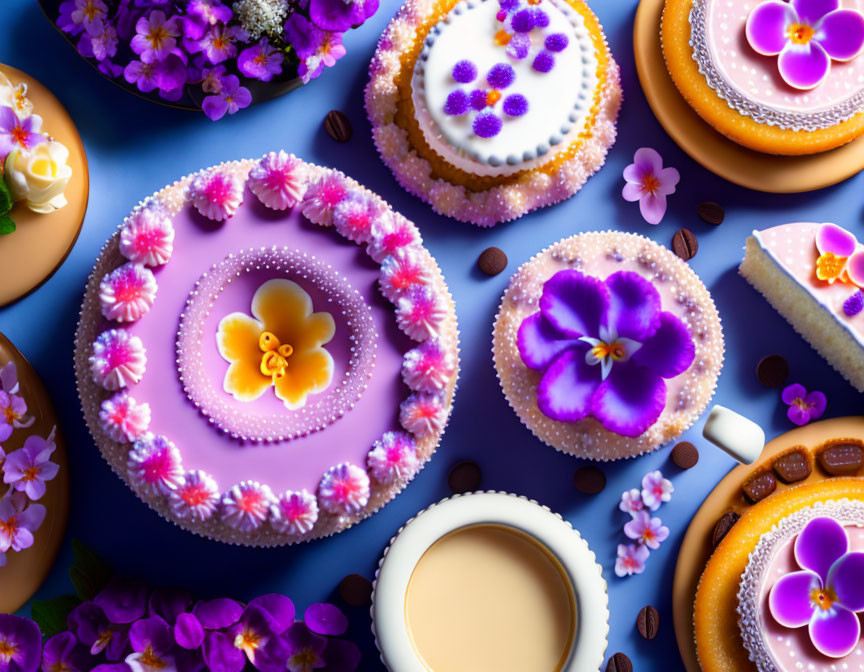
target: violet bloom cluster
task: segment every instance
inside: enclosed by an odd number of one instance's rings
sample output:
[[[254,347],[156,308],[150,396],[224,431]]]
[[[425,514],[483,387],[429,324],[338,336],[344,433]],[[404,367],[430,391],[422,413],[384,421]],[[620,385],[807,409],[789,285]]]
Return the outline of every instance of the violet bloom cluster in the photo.
[[[339,638],[348,628],[348,619],[335,605],[321,603],[309,605],[301,620],[297,620],[294,603],[282,594],[262,595],[245,604],[226,598],[197,602],[183,589],[149,589],[139,581],[114,577],[91,601],[79,604],[67,616],[67,630],[48,638],[40,652],[41,639],[38,627],[30,621],[12,616],[0,616],[0,646],[5,642],[19,652],[18,669],[26,672],[40,669],[70,672],[153,672],[157,670],[176,672],[201,672],[208,670],[235,672],[252,668],[266,672],[310,672],[315,669],[330,672],[352,672],[358,668],[361,654],[355,644]]]
[[[305,83],[318,76],[346,53],[342,40],[343,33],[362,24],[378,10],[378,0],[308,0],[298,3],[288,0],[238,0],[232,3],[221,0],[65,0],[60,5],[56,25],[74,41],[80,54],[94,62],[102,73],[113,79],[123,79],[144,94],[154,94],[169,102],[198,101],[207,116],[215,120],[249,106],[253,100],[250,84],[257,82],[287,81],[298,77]]]
[[[32,433],[22,439],[25,430],[33,425],[35,419],[29,415],[26,400],[21,394],[15,364],[10,362],[0,368],[0,568],[6,565],[8,553],[23,551],[34,544],[34,534],[44,521],[47,511],[42,504],[36,503],[46,493],[46,483],[56,477],[59,467],[49,459],[55,449],[53,429],[47,439]],[[13,441],[22,446],[14,450],[5,451]]]

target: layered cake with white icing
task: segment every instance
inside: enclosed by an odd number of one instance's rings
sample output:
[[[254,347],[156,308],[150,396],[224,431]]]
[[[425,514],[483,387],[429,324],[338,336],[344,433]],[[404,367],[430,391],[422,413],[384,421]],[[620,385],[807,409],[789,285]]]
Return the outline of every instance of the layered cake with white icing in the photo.
[[[138,205],[103,249],[88,283],[76,340],[76,373],[86,421],[107,462],[143,500],[166,518],[187,529],[218,540],[249,545],[277,545],[309,540],[339,532],[371,514],[402,490],[434,452],[449,418],[458,367],[458,337],[453,303],[438,266],[423,246],[418,229],[376,195],[341,174],[278,152],[259,159],[227,163],[180,180]]]
[[[852,233],[833,223],[792,223],[754,232],[747,240],[745,257],[739,269],[742,276],[757,289],[818,352],[859,391],[864,391],[864,325],[864,248]]]
[[[488,227],[573,195],[602,164],[615,136],[615,126],[621,95],[618,72],[597,19],[581,0],[411,0],[401,9],[384,34],[370,68],[371,80],[366,90],[366,103],[379,153],[405,188],[427,201],[441,214]]]
[[[536,255],[515,273],[501,301],[493,336],[495,365],[505,396],[522,421],[539,439],[561,451],[584,458],[604,461],[636,456],[651,451],[680,435],[698,419],[712,396],[723,361],[724,343],[719,315],[708,290],[688,265],[668,250],[641,236],[617,232],[594,232],[566,238]]]
[[[662,29],[664,54],[670,74],[685,99],[714,128],[740,144],[761,152],[789,155],[810,154],[829,150],[861,136],[864,128],[864,0],[691,0],[666,0]]]

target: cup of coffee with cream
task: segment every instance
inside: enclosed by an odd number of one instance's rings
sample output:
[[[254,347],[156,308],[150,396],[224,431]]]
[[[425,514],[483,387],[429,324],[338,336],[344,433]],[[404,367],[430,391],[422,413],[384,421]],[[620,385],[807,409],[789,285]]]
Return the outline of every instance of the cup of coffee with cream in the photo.
[[[506,493],[484,492],[455,496],[430,507],[408,522],[391,542],[380,563],[373,595],[373,628],[382,660],[391,672],[587,672],[600,669],[605,653],[609,619],[606,583],[594,555],[581,535],[557,514],[529,499]]]

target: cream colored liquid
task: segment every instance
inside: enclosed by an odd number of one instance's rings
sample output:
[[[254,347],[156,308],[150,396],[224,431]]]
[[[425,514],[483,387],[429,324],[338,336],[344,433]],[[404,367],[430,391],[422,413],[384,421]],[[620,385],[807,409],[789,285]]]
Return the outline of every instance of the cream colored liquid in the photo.
[[[571,585],[556,559],[536,541],[512,528],[493,525],[479,525],[461,529],[444,536],[428,549],[417,564],[409,583],[405,601],[406,619],[415,650],[431,672],[557,672],[566,660],[574,638],[576,623],[575,601]]]

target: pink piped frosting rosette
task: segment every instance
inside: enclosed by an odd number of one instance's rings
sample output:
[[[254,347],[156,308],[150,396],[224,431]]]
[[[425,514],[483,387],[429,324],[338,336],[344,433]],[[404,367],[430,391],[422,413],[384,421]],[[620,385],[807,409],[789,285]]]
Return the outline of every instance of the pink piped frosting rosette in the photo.
[[[454,305],[438,266],[425,248],[415,225],[393,210],[379,197],[338,172],[311,165],[285,152],[271,152],[260,159],[227,163],[179,180],[139,205],[107,243],[89,279],[76,336],[76,371],[85,419],[107,462],[161,516],[188,530],[220,541],[257,546],[273,546],[312,540],[342,531],[378,510],[404,488],[434,453],[449,418],[458,372],[458,335]],[[365,258],[381,267],[373,287],[390,305],[394,333],[399,334],[402,363],[397,372],[406,388],[401,404],[391,410],[394,426],[364,446],[364,459],[335,460],[309,488],[273,489],[264,477],[224,482],[184,454],[184,431],[155,427],[147,395],[136,389],[142,378],[166,374],[149,368],[146,343],[134,333],[135,326],[148,320],[160,300],[158,285],[165,268],[183,261],[179,213],[191,207],[191,220],[210,219],[220,226],[200,226],[202,232],[242,226],[240,219],[231,220],[243,205],[244,195],[276,213],[299,213],[315,225],[329,228],[320,235],[335,235],[366,250]],[[323,273],[321,260],[277,246],[260,250],[258,266],[276,265],[337,290],[342,276],[334,272]],[[286,443],[309,432],[323,432],[345,412],[337,409],[321,423],[312,409],[305,408],[308,430],[275,438]],[[229,425],[213,427],[215,441],[234,441],[239,430]],[[243,273],[244,250],[230,250],[231,273]],[[189,296],[206,297],[205,283],[198,282]],[[199,405],[201,423],[215,422],[204,407]],[[204,276],[209,282],[222,258]],[[177,343],[187,345],[180,328]],[[195,404],[207,404],[207,396],[195,399]],[[353,323],[357,316],[349,312],[346,319]],[[187,361],[178,355],[176,367]],[[348,372],[358,376],[369,369]]]

